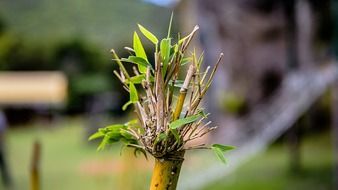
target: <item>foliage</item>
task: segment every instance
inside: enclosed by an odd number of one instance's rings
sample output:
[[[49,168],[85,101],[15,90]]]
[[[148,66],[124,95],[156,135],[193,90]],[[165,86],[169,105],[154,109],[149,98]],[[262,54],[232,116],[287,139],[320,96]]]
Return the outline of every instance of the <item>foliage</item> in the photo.
[[[52,55],[53,65],[57,67],[56,69],[63,71],[67,76],[69,83],[68,91],[69,95],[67,103],[67,113],[76,113],[86,111],[87,107],[89,101],[93,101],[93,96],[97,94],[109,91],[114,87],[112,82],[109,76],[111,71],[109,61],[105,59],[95,45],[80,38],[76,38],[74,39],[57,43],[53,49]]]
[[[4,21],[0,15],[0,37],[3,32],[4,34],[4,32],[6,28],[5,22]]]
[[[217,127],[208,127],[212,122],[204,122],[208,115],[203,112],[199,105],[211,84],[215,73],[221,61],[223,54],[221,54],[214,68],[209,73],[210,67],[203,71],[201,67],[203,60],[203,55],[197,56],[195,52],[187,53],[187,49],[192,39],[199,28],[197,25],[190,34],[183,38],[178,37],[176,44],[170,34],[172,19],[171,19],[167,37],[160,40],[151,32],[139,23],[138,27],[143,36],[154,45],[154,67],[150,62],[146,53],[140,37],[136,31],[133,33],[133,47],[126,48],[131,55],[127,58],[119,58],[115,51],[111,50],[114,59],[117,63],[119,67],[119,71],[114,71],[115,74],[122,83],[125,90],[129,92],[130,99],[123,107],[124,111],[129,105],[133,105],[137,114],[137,124],[133,120],[133,125],[116,125],[110,126],[100,129],[89,139],[102,138],[102,142],[97,149],[102,149],[107,145],[119,141],[123,142],[124,145],[133,147],[143,152],[147,152],[157,158],[168,158],[177,156],[179,152],[194,149],[212,149],[220,160],[226,162],[223,153],[232,149],[234,147],[216,144],[210,147],[203,144],[187,147],[186,143],[195,139],[200,138]],[[185,78],[179,80],[179,71],[188,64],[188,68]],[[130,64],[135,64],[133,68],[133,72],[128,72],[123,63]],[[179,91],[174,87],[180,87]]]
[[[69,113],[76,113],[85,111],[87,103],[93,95],[105,92],[110,91],[115,87],[119,87],[120,85],[114,85],[114,81],[110,77],[112,69],[110,66],[109,60],[104,58],[98,48],[93,44],[81,39],[75,39],[64,42],[60,42],[57,44],[51,44],[45,47],[38,44],[33,44],[23,40],[19,36],[12,34],[9,30],[0,36],[0,69],[7,71],[53,71],[58,70],[64,72],[67,76],[69,84],[66,111]]]
[[[224,163],[227,161],[225,159],[223,153],[228,151],[231,150],[232,150],[236,147],[231,146],[227,146],[219,144],[213,144],[211,147],[211,148],[219,159]]]
[[[61,0],[56,1],[52,0],[12,0],[10,1],[0,1],[0,16],[3,16],[6,24],[11,31],[22,35],[22,40],[47,46],[67,39],[71,39],[75,36],[92,41],[98,44],[101,52],[112,44],[120,44],[126,41],[129,37],[125,31],[130,31],[138,20],[145,20],[146,24],[153,23],[154,25],[153,29],[160,34],[167,32],[160,26],[171,14],[163,8],[149,5],[139,0],[102,0],[98,1],[86,0],[77,1]]]
[[[140,19],[144,20],[148,23],[154,23],[154,30],[158,33],[163,35],[166,31],[160,25],[170,14],[163,9],[148,5],[141,1],[129,0],[114,0],[92,1],[88,0],[80,1],[72,1],[62,0],[58,1],[48,0],[35,0],[31,1],[19,0],[13,0],[9,1],[0,1],[0,20],[4,21],[4,29],[0,37],[0,70],[60,70],[66,72],[69,84],[68,95],[66,106],[66,113],[82,113],[87,111],[86,105],[92,100],[94,95],[104,92],[110,91],[114,91],[114,96],[118,95],[118,101],[112,105],[110,110],[114,111],[114,113],[121,114],[120,106],[121,102],[125,100],[126,93],[122,92],[122,88],[111,76],[112,69],[110,59],[105,57],[104,53],[111,44],[119,44],[124,43],[130,36],[124,31],[129,31],[133,27],[133,23]],[[68,62],[64,57],[69,57],[71,53],[79,55],[74,59],[74,63]],[[91,82],[86,88],[82,88],[87,81]],[[95,83],[98,85],[92,85],[95,81],[100,81]],[[149,60],[153,55],[148,56]],[[71,70],[76,71],[75,75]],[[157,15],[155,18],[151,15]],[[62,50],[64,54],[59,53]],[[68,6],[64,6],[66,2]]]

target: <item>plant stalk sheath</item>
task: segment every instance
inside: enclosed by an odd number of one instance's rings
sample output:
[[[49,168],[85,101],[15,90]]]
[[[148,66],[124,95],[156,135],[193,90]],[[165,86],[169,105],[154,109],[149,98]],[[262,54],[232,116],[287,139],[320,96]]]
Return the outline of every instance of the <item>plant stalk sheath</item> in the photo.
[[[150,190],[176,190],[177,184],[179,177],[182,164],[184,160],[183,158],[184,152],[182,152],[182,157],[179,157],[179,159],[156,159],[155,161],[155,165],[153,170],[153,174],[150,187]]]

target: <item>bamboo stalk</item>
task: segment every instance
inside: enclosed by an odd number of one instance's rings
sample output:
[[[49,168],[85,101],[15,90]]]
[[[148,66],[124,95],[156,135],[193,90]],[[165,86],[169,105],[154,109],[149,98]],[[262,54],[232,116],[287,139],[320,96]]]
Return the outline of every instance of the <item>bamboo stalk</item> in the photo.
[[[185,99],[189,85],[190,82],[193,75],[194,75],[195,69],[193,64],[191,64],[189,68],[184,82],[180,90],[180,93],[179,98],[176,105],[175,111],[173,117],[173,121],[179,118],[180,115],[182,110]]]
[[[177,185],[181,168],[182,164],[184,160],[183,157],[185,152],[183,150],[182,152],[176,156],[178,157],[167,159],[158,159],[156,158],[150,187],[150,190],[176,190]]]
[[[178,179],[180,174],[180,170],[184,159],[183,160],[184,155],[184,151],[177,153],[174,158],[162,158],[160,159],[156,158],[151,183],[150,190],[176,190]],[[193,64],[191,64],[188,70],[187,75],[181,89],[180,90],[180,94],[173,117],[173,121],[174,120],[178,119],[183,107],[183,106],[191,78],[194,76],[195,69]]]

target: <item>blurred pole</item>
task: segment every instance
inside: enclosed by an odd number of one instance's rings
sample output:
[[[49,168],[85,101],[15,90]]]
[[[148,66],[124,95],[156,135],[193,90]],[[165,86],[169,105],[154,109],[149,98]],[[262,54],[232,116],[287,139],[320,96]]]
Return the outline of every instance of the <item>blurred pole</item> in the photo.
[[[296,15],[297,7],[298,0],[283,0],[284,6],[285,16],[287,25],[286,29],[287,49],[287,53],[288,65],[291,70],[299,68],[298,42],[297,33],[298,35],[297,26],[297,19]],[[299,119],[290,129],[287,134],[287,144],[289,149],[290,161],[290,170],[293,172],[298,172],[300,169],[300,140],[299,135],[300,131],[301,119]]]
[[[290,158],[290,171],[294,173],[298,173],[301,171],[302,167],[302,156],[301,151],[302,131],[304,128],[308,128],[310,124],[309,111],[304,114],[304,115],[300,117],[296,123],[291,127],[287,133],[287,142],[289,150],[290,155],[289,160]]]
[[[289,156],[290,162],[289,160],[290,166],[290,171],[294,173],[298,173],[300,171],[301,167],[301,150],[300,152],[301,147],[300,138],[300,132],[302,124],[303,123],[302,119],[299,119],[290,129],[287,134],[287,143],[289,150]]]
[[[198,24],[197,17],[197,2],[194,0],[181,0],[176,6],[174,12],[174,17],[176,12],[177,15],[178,25],[181,37],[182,38],[191,32],[194,27],[194,26]],[[195,48],[197,54],[202,54],[201,45],[197,39],[199,37],[200,33],[201,32],[197,32],[197,36],[194,41],[193,39],[190,47],[194,47],[194,49],[188,49],[193,52]]]
[[[334,27],[334,32],[333,41],[331,45],[332,45],[333,51],[334,54],[336,59],[337,59],[338,55],[338,0],[332,0],[331,7],[331,11],[333,15],[333,17],[334,23],[333,21],[334,26],[333,29]]]
[[[333,141],[334,157],[334,169],[333,173],[334,181],[334,188],[332,189],[338,189],[338,80],[336,80],[333,86],[332,91],[332,137]]]
[[[299,66],[298,59],[298,47],[297,43],[298,41],[297,36],[296,7],[298,1],[296,0],[285,0],[284,2],[283,0],[284,6],[285,16],[287,25],[286,29],[287,41],[287,47],[288,61],[288,65],[290,69],[295,69]]]
[[[176,5],[174,14],[178,14],[179,30],[180,31],[182,36],[180,37],[183,38],[186,34],[190,33],[193,28],[197,23],[195,12],[196,10],[195,4],[196,6],[196,2],[191,0],[184,0],[182,1],[181,1]]]
[[[4,187],[6,188],[10,188],[11,186],[11,178],[9,173],[8,166],[6,162],[5,153],[5,131],[7,127],[7,122],[5,117],[2,111],[0,109],[0,170],[3,183]]]
[[[33,146],[33,151],[31,163],[30,174],[31,186],[31,190],[40,190],[40,170],[39,170],[41,154],[41,146],[39,141],[35,141],[34,145]]]
[[[338,189],[338,80],[336,80],[333,85],[332,88],[332,98],[331,102],[332,112],[331,110],[332,116],[332,133],[333,153],[334,164],[333,173],[333,180],[334,184],[333,189]],[[333,21],[334,27],[334,33],[332,46],[333,50],[334,58],[337,60],[338,54],[338,0],[332,0],[331,12],[332,12],[334,19],[333,17],[334,23]],[[336,62],[337,65],[337,61]]]

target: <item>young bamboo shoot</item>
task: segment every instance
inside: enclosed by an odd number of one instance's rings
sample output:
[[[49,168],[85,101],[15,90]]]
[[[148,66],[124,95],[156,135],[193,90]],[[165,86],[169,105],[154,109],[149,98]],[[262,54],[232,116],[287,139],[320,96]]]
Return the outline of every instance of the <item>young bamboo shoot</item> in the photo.
[[[202,144],[185,147],[186,143],[195,139],[200,138],[216,128],[208,125],[212,122],[204,122],[208,115],[203,110],[198,107],[211,83],[222,58],[222,53],[209,77],[206,77],[210,66],[203,72],[201,66],[203,59],[203,55],[197,58],[195,52],[188,56],[186,51],[191,41],[198,29],[197,25],[190,34],[183,38],[178,40],[177,44],[172,44],[172,39],[170,36],[170,26],[167,38],[160,40],[143,26],[139,25],[140,32],[150,41],[155,45],[155,69],[149,62],[141,41],[136,31],[134,34],[133,48],[126,48],[131,55],[127,58],[120,59],[113,49],[112,52],[114,59],[119,66],[119,71],[114,71],[114,73],[123,84],[123,86],[130,95],[130,100],[123,106],[124,110],[128,105],[133,105],[138,119],[122,124],[111,125],[100,129],[90,137],[90,140],[102,137],[102,141],[98,149],[102,149],[107,145],[119,141],[123,142],[126,146],[134,148],[136,153],[149,154],[155,158],[155,164],[150,186],[150,190],[175,190],[177,185],[182,164],[184,160],[185,151],[195,149],[209,149],[213,150],[220,160],[225,162],[224,153],[234,147],[217,144],[209,146]],[[138,65],[134,69],[132,74],[128,73],[122,62]],[[190,65],[183,80],[180,77],[180,71],[185,63]],[[174,89],[180,87],[179,91]],[[183,112],[183,107],[187,108]],[[139,85],[140,88],[135,88]],[[177,101],[174,100],[178,97]]]

